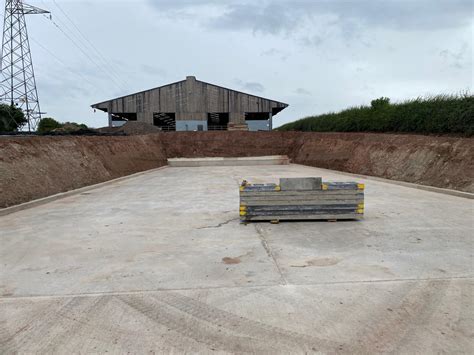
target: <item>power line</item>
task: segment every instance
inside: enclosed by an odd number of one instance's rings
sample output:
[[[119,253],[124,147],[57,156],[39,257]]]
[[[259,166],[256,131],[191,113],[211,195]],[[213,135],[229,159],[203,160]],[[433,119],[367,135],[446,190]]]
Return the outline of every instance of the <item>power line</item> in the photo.
[[[92,82],[90,79],[83,75],[80,71],[76,71],[71,67],[65,63],[56,55],[38,41],[32,36],[30,34],[29,38],[37,45],[47,53],[60,64],[70,72],[79,77],[80,77],[86,81],[92,86],[96,87],[96,83]],[[2,19],[5,15],[1,12],[0,11],[0,16]]]
[[[53,26],[57,28],[65,37],[69,39],[74,46],[92,63],[103,73],[107,76],[122,90],[126,90],[116,79],[107,72],[103,70],[99,64],[77,43],[75,39],[70,36],[62,27],[58,25],[58,23],[51,18],[44,16],[49,19]]]
[[[97,48],[84,34],[71,18],[65,11],[56,1],[57,0],[52,0],[55,5],[72,25],[76,30],[89,45],[95,52],[98,58],[102,60],[106,65],[107,70],[109,70],[112,75],[113,75],[120,80],[127,86],[129,86],[127,82],[123,79],[121,75],[117,73],[113,67],[113,65]]]
[[[51,56],[60,64],[63,66],[72,73],[80,77],[86,81],[93,86],[95,86],[96,85],[85,76],[79,72],[74,71],[71,67],[66,64],[57,56],[47,48],[41,44],[41,43],[31,36],[30,35],[30,39],[37,45],[41,48]]]
[[[113,76],[116,82],[119,82],[122,87],[129,87],[128,83],[123,79],[121,75],[117,74],[113,69],[112,65],[100,52],[93,44],[83,33],[58,3],[54,1],[55,5],[72,25],[80,35],[75,34],[59,17],[59,20],[63,27],[67,29],[70,33],[75,35],[76,39],[78,39],[82,46],[87,50],[95,54],[95,55],[103,65],[104,69],[112,76]],[[89,50],[92,49],[92,51]]]
[[[69,26],[57,16],[55,22],[50,15],[49,19],[58,30],[62,32],[67,38],[71,40],[76,47],[95,65],[113,81],[122,90],[126,91],[130,85],[123,79],[123,75],[119,74],[114,68],[114,66],[87,37],[80,29],[62,7],[54,0],[52,0],[54,4],[64,16],[72,25],[77,32],[71,30]],[[96,57],[99,61],[99,64],[95,59]],[[92,53],[95,57],[90,57]],[[40,0],[42,1],[44,4],[44,0]],[[71,38],[72,35],[74,39]]]
[[[67,38],[71,41],[74,46],[93,64],[103,73],[107,76],[122,90],[124,89],[124,88],[121,83],[116,80],[116,79],[103,69],[89,53],[87,52],[87,48],[84,49],[75,39],[71,37],[71,35],[66,32],[58,23],[51,18],[48,18],[53,25],[55,27]],[[67,26],[63,26],[66,28],[67,29]],[[69,29],[68,30],[68,31],[72,32]]]

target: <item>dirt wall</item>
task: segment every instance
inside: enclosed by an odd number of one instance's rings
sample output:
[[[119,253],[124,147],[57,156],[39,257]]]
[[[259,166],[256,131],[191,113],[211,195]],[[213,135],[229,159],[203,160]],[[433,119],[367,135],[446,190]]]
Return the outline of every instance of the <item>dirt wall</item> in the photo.
[[[474,192],[474,138],[440,137],[415,135],[351,133],[253,132],[209,132],[197,135],[191,132],[183,132],[175,134],[163,134],[162,141],[168,157],[258,156],[263,155],[286,154],[296,163],[306,165],[421,184],[470,192]]]
[[[474,138],[437,137],[414,135],[372,134],[362,133],[311,133],[289,132],[177,132],[134,136],[112,137],[0,137],[0,208],[42,197],[165,165],[167,157],[224,157],[274,155],[287,154],[295,163],[410,182],[470,192],[474,192]]]
[[[97,183],[142,171],[166,165],[166,159],[158,136],[150,135],[145,136],[113,137],[36,137],[0,138],[0,208],[17,204]]]
[[[166,154],[168,158],[177,158],[182,157],[186,158],[199,157],[239,157],[289,154],[297,136],[287,132],[239,132],[233,131],[231,132],[202,132],[204,133],[190,132],[164,133],[161,138]]]
[[[334,133],[318,134],[306,133],[299,136],[296,144],[290,155],[293,161],[301,164],[403,181],[438,187],[470,192],[474,192],[474,138],[437,137],[413,135],[375,134],[353,133]]]

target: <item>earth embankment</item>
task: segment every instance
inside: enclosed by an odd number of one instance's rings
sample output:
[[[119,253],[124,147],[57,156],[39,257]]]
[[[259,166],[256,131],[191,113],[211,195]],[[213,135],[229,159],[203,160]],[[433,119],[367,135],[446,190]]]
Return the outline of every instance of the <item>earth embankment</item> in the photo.
[[[150,135],[143,136],[113,137],[81,137],[71,136],[49,137],[0,137],[0,208],[5,207],[94,184],[142,171],[151,169],[166,165],[166,159],[158,136]]]
[[[294,163],[421,184],[474,193],[474,138],[440,137],[431,136],[359,133],[243,132],[171,132],[142,135],[113,137],[109,136],[79,137],[72,136],[50,137],[0,137],[0,208],[9,206],[165,165],[167,158],[186,157],[229,157],[275,155],[288,155]]]

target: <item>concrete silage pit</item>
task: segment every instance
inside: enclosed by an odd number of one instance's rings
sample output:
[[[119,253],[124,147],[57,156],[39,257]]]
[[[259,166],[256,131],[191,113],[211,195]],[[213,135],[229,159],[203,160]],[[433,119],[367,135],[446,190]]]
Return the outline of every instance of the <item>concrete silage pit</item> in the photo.
[[[0,346],[5,352],[112,352],[246,352],[299,353],[319,351],[324,353],[421,352],[449,352],[469,353],[472,348],[473,305],[471,297],[474,287],[471,264],[472,242],[472,200],[365,178],[359,181],[366,184],[365,220],[333,223],[315,222],[240,225],[238,213],[238,183],[244,179],[256,182],[277,182],[280,177],[322,176],[326,180],[351,181],[355,178],[332,171],[291,164],[283,165],[169,167],[107,184],[80,194],[0,217],[2,274],[0,290],[1,325]]]
[[[474,193],[474,138],[444,137],[391,134],[291,132],[175,132],[125,136],[59,137],[0,137],[0,209],[75,189],[164,166],[169,158],[194,158],[207,157],[218,158],[286,155],[295,163],[353,173],[465,192]]]

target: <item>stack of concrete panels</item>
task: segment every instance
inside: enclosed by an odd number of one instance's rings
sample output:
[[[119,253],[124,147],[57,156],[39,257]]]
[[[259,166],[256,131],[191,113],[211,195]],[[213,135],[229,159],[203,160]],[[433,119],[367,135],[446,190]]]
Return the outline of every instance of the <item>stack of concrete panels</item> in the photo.
[[[364,211],[364,185],[356,182],[322,182],[322,178],[282,178],[279,185],[275,184],[250,184],[244,180],[240,188],[240,214],[242,222],[257,221],[304,220],[341,220],[362,219]]]

